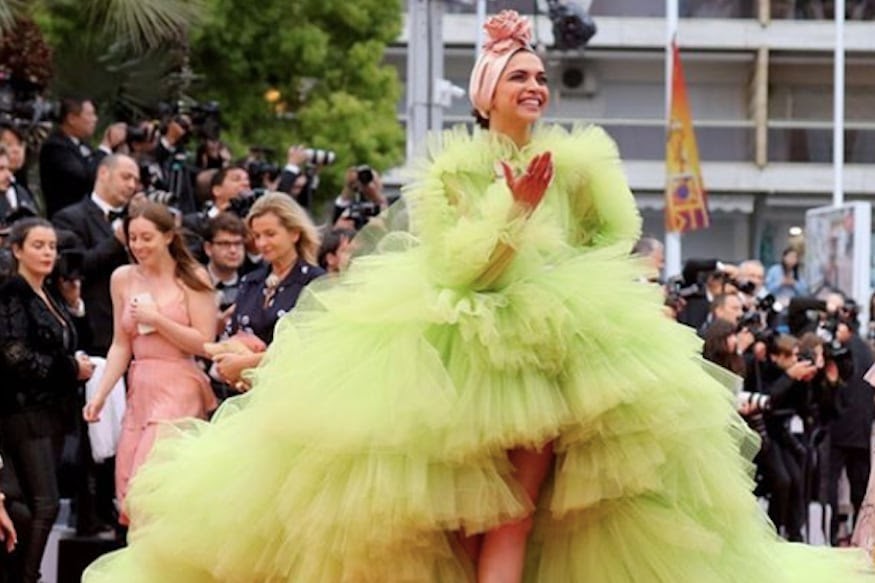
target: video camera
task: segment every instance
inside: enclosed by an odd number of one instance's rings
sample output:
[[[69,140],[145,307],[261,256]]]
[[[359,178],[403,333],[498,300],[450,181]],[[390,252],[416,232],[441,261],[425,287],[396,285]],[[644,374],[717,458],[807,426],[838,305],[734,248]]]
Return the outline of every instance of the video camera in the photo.
[[[17,79],[9,74],[5,69],[0,68],[0,123],[13,127],[22,133],[31,146],[45,138],[51,129],[52,122],[57,121],[59,116],[60,106],[58,102],[46,100],[40,95],[39,87],[31,83]]]

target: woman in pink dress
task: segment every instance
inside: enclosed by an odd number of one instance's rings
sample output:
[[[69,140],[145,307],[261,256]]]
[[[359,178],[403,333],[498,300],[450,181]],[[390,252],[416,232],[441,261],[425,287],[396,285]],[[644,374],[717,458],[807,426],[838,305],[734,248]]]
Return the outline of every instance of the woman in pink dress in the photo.
[[[97,392],[83,410],[84,418],[90,422],[98,420],[108,394],[129,366],[127,404],[116,459],[116,496],[121,509],[120,522],[127,525],[124,501],[130,481],[149,453],[161,422],[188,417],[204,418],[217,404],[206,376],[195,362],[194,356],[203,354],[203,343],[213,340],[217,315],[216,304],[206,271],[195,262],[176,230],[173,217],[165,206],[148,202],[131,209],[124,225],[128,246],[135,263],[118,268],[111,277],[114,327],[113,341],[108,354],[106,367]]]

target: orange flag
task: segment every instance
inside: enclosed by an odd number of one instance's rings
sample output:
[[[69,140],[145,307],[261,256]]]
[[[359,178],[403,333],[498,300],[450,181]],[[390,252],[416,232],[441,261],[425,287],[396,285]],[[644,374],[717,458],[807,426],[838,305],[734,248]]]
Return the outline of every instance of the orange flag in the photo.
[[[698,148],[692,124],[692,120],[680,54],[676,41],[672,41],[673,67],[670,116],[666,147],[666,192],[665,219],[667,231],[680,233],[709,227],[710,222],[707,201],[707,196],[701,176]]]

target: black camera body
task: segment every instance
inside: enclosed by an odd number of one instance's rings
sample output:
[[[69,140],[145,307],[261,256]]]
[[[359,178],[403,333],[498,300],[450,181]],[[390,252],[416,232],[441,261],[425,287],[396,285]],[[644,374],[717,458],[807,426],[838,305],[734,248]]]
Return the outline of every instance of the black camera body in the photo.
[[[548,12],[553,25],[553,34],[556,47],[561,50],[571,50],[580,48],[586,45],[597,32],[596,24],[588,13],[579,5],[575,3],[564,3],[557,0],[548,0]]]
[[[370,201],[360,200],[360,198],[351,203],[344,214],[354,222],[356,231],[360,229],[372,218],[380,214],[382,208],[377,203]]]
[[[0,67],[0,124],[12,127],[23,135],[29,146],[33,148],[45,138],[51,129],[51,123],[59,120],[60,106],[59,102],[44,99],[40,94],[40,87],[12,76],[5,70]]]
[[[82,251],[71,249],[63,249],[58,253],[58,257],[55,266],[55,274],[64,279],[68,280],[81,278],[84,255]]]
[[[221,107],[217,101],[199,102],[180,100],[172,103],[163,103],[159,104],[158,110],[162,120],[160,131],[166,134],[167,126],[171,121],[180,126],[186,132],[186,139],[190,134],[200,139],[218,139],[221,132]]]
[[[357,178],[358,181],[361,186],[366,186],[373,182],[375,176],[373,170],[370,166],[366,165],[361,165],[356,168]]]
[[[242,219],[245,219],[255,202],[269,191],[263,188],[256,188],[230,200],[229,203],[228,211],[232,212]]]

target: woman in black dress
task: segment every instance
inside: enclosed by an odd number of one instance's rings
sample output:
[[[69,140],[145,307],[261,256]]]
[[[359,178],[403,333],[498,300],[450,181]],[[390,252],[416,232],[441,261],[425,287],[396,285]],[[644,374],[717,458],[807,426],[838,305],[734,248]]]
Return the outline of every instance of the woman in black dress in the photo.
[[[65,426],[65,415],[69,414],[78,383],[90,378],[92,366],[86,355],[76,355],[77,335],[73,320],[64,303],[52,295],[45,283],[57,260],[57,238],[52,225],[43,219],[30,218],[17,221],[11,230],[8,242],[16,262],[16,273],[0,287],[0,379],[0,441],[6,470],[15,474],[32,517],[30,533],[19,533],[23,563],[23,582],[37,582],[42,554],[59,508],[57,469]]]

